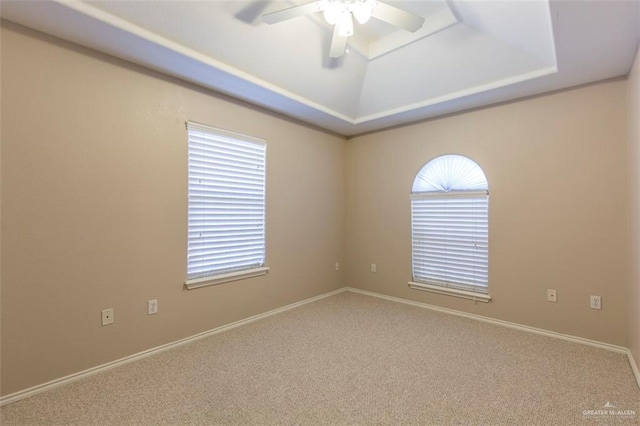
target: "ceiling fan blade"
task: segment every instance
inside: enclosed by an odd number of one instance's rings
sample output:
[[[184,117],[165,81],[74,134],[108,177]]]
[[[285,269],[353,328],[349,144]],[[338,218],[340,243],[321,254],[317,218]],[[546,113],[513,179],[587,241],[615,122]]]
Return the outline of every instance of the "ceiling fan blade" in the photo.
[[[339,35],[338,26],[339,25],[335,25],[334,28],[330,50],[329,56],[332,58],[338,58],[344,55],[346,49],[347,41],[347,37]]]
[[[382,2],[378,2],[376,6],[373,10],[372,17],[404,29],[411,32],[415,32],[423,26],[425,18],[403,10]]]
[[[273,24],[297,17],[314,13],[321,10],[320,1],[314,1],[269,13],[262,15],[262,21],[268,24]]]

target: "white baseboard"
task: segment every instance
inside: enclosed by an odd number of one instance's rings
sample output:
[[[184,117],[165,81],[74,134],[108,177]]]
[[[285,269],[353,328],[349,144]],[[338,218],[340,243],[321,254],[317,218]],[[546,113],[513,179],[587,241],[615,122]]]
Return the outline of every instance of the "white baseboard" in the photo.
[[[555,332],[502,320],[492,318],[428,304],[386,295],[350,287],[346,290],[353,292],[388,300],[441,312],[502,326],[537,334],[582,344],[607,350],[619,353],[628,354],[629,350],[624,347],[596,341],[579,337]]]
[[[303,305],[317,301],[348,290],[347,287],[306,299],[263,313],[259,314],[225,325],[185,338],[153,348],[107,363],[63,377],[20,391],[4,396],[0,397],[0,406],[8,404],[52,389],[111,369],[126,364],[136,361],[185,344],[245,325],[258,320],[296,308]]]
[[[454,315],[520,330],[585,345],[620,353],[626,354],[638,386],[640,389],[640,371],[630,350],[624,347],[596,341],[579,337],[528,326],[478,315],[432,305],[426,303],[418,302],[359,289],[348,286],[345,290],[383,299]]]
[[[201,333],[144,351],[107,363],[4,396],[0,398],[0,406],[8,404],[52,389],[108,370],[122,365],[127,364],[164,351],[244,325],[280,313],[344,292],[349,291],[383,299],[454,315],[546,336],[620,353],[626,354],[640,389],[640,372],[630,350],[623,347],[528,326],[437,306],[386,295],[350,287],[345,287],[340,289],[297,302],[260,314],[206,331]]]
[[[627,350],[627,356],[638,385],[639,389],[640,387],[640,372],[632,354],[631,350]]]

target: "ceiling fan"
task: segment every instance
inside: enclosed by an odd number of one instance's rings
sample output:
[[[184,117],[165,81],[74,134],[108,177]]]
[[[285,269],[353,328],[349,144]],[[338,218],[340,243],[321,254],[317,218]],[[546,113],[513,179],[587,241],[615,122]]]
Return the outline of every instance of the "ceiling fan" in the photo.
[[[414,33],[423,26],[425,18],[406,11],[377,0],[316,0],[309,2],[262,15],[263,22],[270,24],[278,23],[290,19],[323,11],[324,18],[328,24],[334,25],[334,29],[332,39],[329,56],[335,58],[343,56],[345,52],[348,37],[354,33],[353,17],[361,24],[365,23],[372,17]]]

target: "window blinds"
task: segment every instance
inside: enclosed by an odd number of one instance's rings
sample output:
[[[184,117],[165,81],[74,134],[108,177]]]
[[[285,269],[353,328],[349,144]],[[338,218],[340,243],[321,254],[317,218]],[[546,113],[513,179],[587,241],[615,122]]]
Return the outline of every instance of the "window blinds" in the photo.
[[[421,168],[414,179],[411,198],[412,220],[412,259],[413,281],[420,283],[460,290],[488,294],[488,184],[485,176],[479,165],[469,158],[459,155],[451,154],[434,158]]]
[[[463,290],[488,293],[488,194],[486,190],[473,192],[443,193],[436,192],[413,194],[411,202],[412,210],[412,228],[413,276],[414,281]]]
[[[233,133],[190,122],[187,124],[188,136],[188,235],[187,280],[191,280],[265,266],[265,168],[266,146],[263,140]]]

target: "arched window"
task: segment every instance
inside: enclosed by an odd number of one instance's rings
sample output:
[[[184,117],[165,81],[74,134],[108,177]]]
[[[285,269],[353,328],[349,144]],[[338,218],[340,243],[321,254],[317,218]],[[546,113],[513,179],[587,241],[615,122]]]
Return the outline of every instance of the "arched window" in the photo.
[[[488,302],[488,184],[482,169],[471,159],[458,155],[443,155],[430,161],[420,169],[414,180],[411,194],[412,226],[412,268],[413,280],[410,287],[457,295]]]

